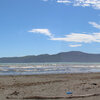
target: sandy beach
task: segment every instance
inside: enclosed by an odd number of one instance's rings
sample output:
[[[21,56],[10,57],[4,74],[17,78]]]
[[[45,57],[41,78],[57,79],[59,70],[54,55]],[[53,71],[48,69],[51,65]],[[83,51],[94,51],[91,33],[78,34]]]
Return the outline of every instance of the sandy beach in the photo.
[[[66,74],[44,75],[40,75],[16,76],[0,76],[0,100],[42,100],[40,99],[45,100],[43,99],[48,100],[100,100],[100,73],[90,73],[86,74]],[[72,92],[72,94],[67,94],[67,92]]]

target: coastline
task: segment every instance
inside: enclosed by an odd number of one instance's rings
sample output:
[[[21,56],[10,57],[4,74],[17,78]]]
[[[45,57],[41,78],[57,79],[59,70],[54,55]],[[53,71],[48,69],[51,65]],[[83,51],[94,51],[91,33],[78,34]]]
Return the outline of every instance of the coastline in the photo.
[[[39,96],[40,97],[46,97],[43,99],[44,98],[40,98],[40,99],[44,100],[45,99],[48,100],[50,98],[54,100],[58,100],[56,99],[62,100],[67,98],[67,100],[89,100],[93,99],[94,100],[99,100],[100,98],[100,94],[99,96],[100,90],[100,73],[75,73],[71,74],[57,74],[39,75],[20,75],[0,76],[0,99],[3,100],[8,100],[14,99],[19,100],[23,100],[23,97],[25,100],[29,98],[33,100],[38,100],[39,100]],[[69,91],[73,93],[71,95],[65,94]],[[61,97],[59,98],[53,99],[55,98],[53,97]],[[79,96],[77,98],[74,96]],[[68,97],[72,97],[73,98],[68,98]],[[91,96],[88,97],[88,95],[89,95]],[[83,97],[81,96],[85,96],[86,97]],[[86,96],[87,94],[87,97]],[[34,96],[34,99],[33,98]]]

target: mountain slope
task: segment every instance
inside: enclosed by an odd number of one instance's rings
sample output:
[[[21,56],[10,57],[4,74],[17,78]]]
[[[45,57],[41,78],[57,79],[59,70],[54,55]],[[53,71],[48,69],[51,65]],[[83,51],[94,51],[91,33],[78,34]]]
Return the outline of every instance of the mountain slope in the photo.
[[[3,58],[0,58],[0,63],[29,63],[44,62],[100,62],[100,54],[90,54],[78,51],[73,51],[69,52],[62,52],[57,54],[51,55],[46,54],[42,55],[34,56],[35,55],[31,56],[17,57],[9,57],[5,58],[7,57]]]

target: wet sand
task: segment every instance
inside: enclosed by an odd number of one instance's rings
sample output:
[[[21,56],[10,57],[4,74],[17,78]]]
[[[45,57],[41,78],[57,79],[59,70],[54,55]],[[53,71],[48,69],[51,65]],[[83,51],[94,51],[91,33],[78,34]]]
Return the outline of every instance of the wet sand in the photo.
[[[100,100],[100,73],[89,73],[87,74],[64,74],[40,75],[30,75],[24,76],[26,75],[20,76],[0,76],[0,100]],[[68,91],[73,93],[71,94],[66,94]]]

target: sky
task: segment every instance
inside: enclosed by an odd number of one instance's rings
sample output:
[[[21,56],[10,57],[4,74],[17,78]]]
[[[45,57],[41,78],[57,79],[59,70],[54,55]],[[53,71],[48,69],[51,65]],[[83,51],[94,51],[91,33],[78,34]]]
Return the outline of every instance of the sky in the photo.
[[[60,52],[75,51],[80,51],[90,53],[100,53],[100,0],[0,0],[0,57],[24,56],[29,55],[50,54],[55,54]]]

